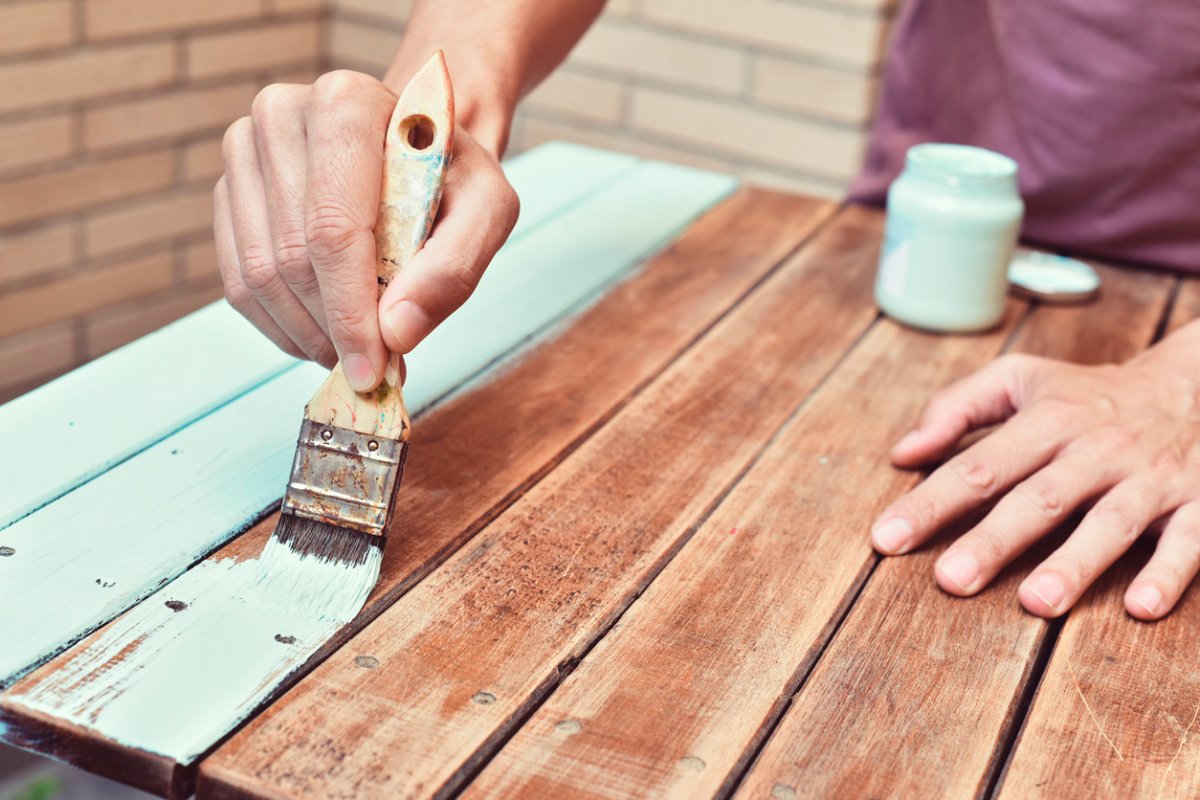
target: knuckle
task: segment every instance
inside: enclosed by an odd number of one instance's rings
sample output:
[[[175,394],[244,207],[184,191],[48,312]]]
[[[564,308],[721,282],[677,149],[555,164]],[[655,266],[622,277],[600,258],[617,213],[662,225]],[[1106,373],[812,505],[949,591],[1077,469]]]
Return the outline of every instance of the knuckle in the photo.
[[[1130,513],[1117,502],[1103,500],[1094,506],[1089,515],[1092,519],[1106,530],[1116,534],[1122,542],[1130,543],[1137,539],[1142,533],[1142,527]]]
[[[229,305],[244,316],[254,301],[252,293],[241,283],[226,281],[224,289],[224,295],[226,300]]]
[[[981,564],[986,564],[995,566],[1007,563],[1012,554],[1008,542],[1002,534],[996,529],[981,525],[972,532],[969,539],[971,547],[975,552]]]
[[[442,262],[439,270],[447,284],[448,308],[444,309],[448,314],[468,299],[477,285],[480,278],[480,271],[475,269],[465,260],[461,258],[452,258]]]
[[[234,121],[227,129],[222,139],[222,152],[224,159],[228,162],[241,152],[245,144],[253,134],[253,122],[249,116],[243,116]]]
[[[286,107],[286,92],[280,84],[269,84],[259,91],[251,103],[251,118],[257,128],[269,129],[274,121],[279,117]]]
[[[338,203],[330,201],[322,201],[315,204],[308,214],[305,225],[305,237],[308,250],[314,255],[323,258],[335,258],[346,251],[366,232],[352,222],[346,210]]]
[[[307,243],[288,240],[277,245],[275,252],[275,259],[279,273],[290,286],[312,288],[315,283],[315,276],[312,269],[309,257]]]
[[[366,86],[374,83],[373,79],[362,73],[343,69],[329,72],[319,76],[313,85],[313,103],[319,107],[327,107],[335,104],[350,96],[362,91]]]
[[[351,306],[327,305],[325,310],[331,336],[334,340],[345,342],[353,341],[358,338],[371,319],[367,309]]]
[[[1065,510],[1065,503],[1061,494],[1055,487],[1043,482],[1033,482],[1027,481],[1017,485],[1012,493],[1027,504],[1046,520],[1054,521],[1060,518]]]
[[[242,280],[251,293],[257,294],[271,288],[278,279],[278,272],[273,257],[267,249],[257,245],[249,245],[241,252],[239,261]]]
[[[964,455],[954,459],[949,464],[952,474],[966,487],[974,494],[979,497],[989,497],[994,492],[998,482],[998,478],[993,468],[986,462],[976,457]]]

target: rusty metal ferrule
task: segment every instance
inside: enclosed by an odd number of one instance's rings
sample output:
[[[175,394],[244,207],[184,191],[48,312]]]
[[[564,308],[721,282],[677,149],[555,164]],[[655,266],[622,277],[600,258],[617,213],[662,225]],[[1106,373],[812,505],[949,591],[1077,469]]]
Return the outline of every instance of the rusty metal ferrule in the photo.
[[[282,512],[384,537],[394,497],[399,486],[407,450],[406,442],[356,432],[306,419],[302,425],[291,473],[282,507]]]

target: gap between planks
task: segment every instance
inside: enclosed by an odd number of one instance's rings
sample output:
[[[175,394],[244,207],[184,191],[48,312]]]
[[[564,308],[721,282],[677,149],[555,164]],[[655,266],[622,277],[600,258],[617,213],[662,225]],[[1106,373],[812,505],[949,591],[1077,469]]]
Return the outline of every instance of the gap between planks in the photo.
[[[477,474],[482,487],[495,486],[502,498],[462,515],[449,514],[449,523],[461,518],[464,528],[434,542],[423,538],[414,552],[402,552],[396,541],[389,547],[383,582],[355,626],[365,624],[474,532],[522,487],[534,481],[556,461],[555,444],[519,445],[514,438],[508,448],[523,447],[530,465],[545,456],[547,465],[500,490],[498,474],[511,475],[505,459],[483,458],[478,448],[491,445],[493,454],[504,455],[505,443],[498,440],[487,414],[497,410],[513,423],[540,421],[563,432],[568,450],[669,363],[668,353],[693,344],[702,332],[727,312],[731,301],[740,302],[783,258],[805,240],[832,210],[827,204],[793,199],[758,191],[747,191],[698,222],[697,233],[686,236],[657,258],[643,274],[622,286],[585,315],[555,343],[546,345],[496,382],[442,408],[419,427],[414,454],[402,497],[415,500],[419,513],[405,521],[419,527],[446,517],[438,485],[422,487],[421,459],[431,455],[446,466],[439,481],[457,475],[470,483]],[[585,393],[588,382],[567,362],[588,352],[597,366],[630,371],[624,383],[612,382],[559,412],[557,421],[545,417],[565,397]],[[616,343],[587,344],[623,316],[618,329],[636,331],[641,325],[642,345],[657,343],[661,350],[641,353]],[[651,319],[640,309],[648,303],[645,291],[676,303],[688,297],[688,312],[675,319]],[[274,523],[273,517],[218,555],[248,554],[261,546]],[[733,232],[768,240],[763,250],[747,255],[721,236]],[[537,388],[539,363],[560,389],[524,400],[518,387]],[[786,219],[787,225],[772,220],[773,233],[747,209]],[[312,659],[310,667],[354,631],[347,629]],[[705,270],[683,262],[710,253]],[[163,761],[143,753],[142,761],[151,764]],[[604,413],[604,403],[614,403],[613,409]],[[420,498],[430,501],[422,510]],[[687,277],[677,274],[687,266]]]

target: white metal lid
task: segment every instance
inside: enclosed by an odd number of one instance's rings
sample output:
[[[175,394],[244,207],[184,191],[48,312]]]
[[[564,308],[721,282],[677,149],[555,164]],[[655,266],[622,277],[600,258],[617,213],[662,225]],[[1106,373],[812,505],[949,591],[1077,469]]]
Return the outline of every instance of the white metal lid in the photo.
[[[1010,265],[1008,275],[1010,285],[1016,293],[1047,302],[1056,303],[1070,303],[1081,302],[1093,298],[1099,291],[1102,282],[1099,274],[1088,264],[1065,256],[1020,248],[1015,252]]]

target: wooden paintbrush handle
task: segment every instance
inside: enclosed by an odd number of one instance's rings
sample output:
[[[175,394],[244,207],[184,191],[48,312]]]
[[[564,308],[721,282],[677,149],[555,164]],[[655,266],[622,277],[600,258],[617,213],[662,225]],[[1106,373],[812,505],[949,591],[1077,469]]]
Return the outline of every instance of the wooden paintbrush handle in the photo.
[[[445,172],[452,149],[454,108],[452,90],[443,54],[439,51],[421,68],[399,96],[386,132],[380,204],[376,226],[377,270],[380,294],[423,246],[434,221],[444,185]],[[391,439],[408,440],[410,425],[400,386],[399,355],[391,355],[383,382],[373,392],[358,394],[349,385],[339,363],[306,407],[305,417],[313,421]]]

